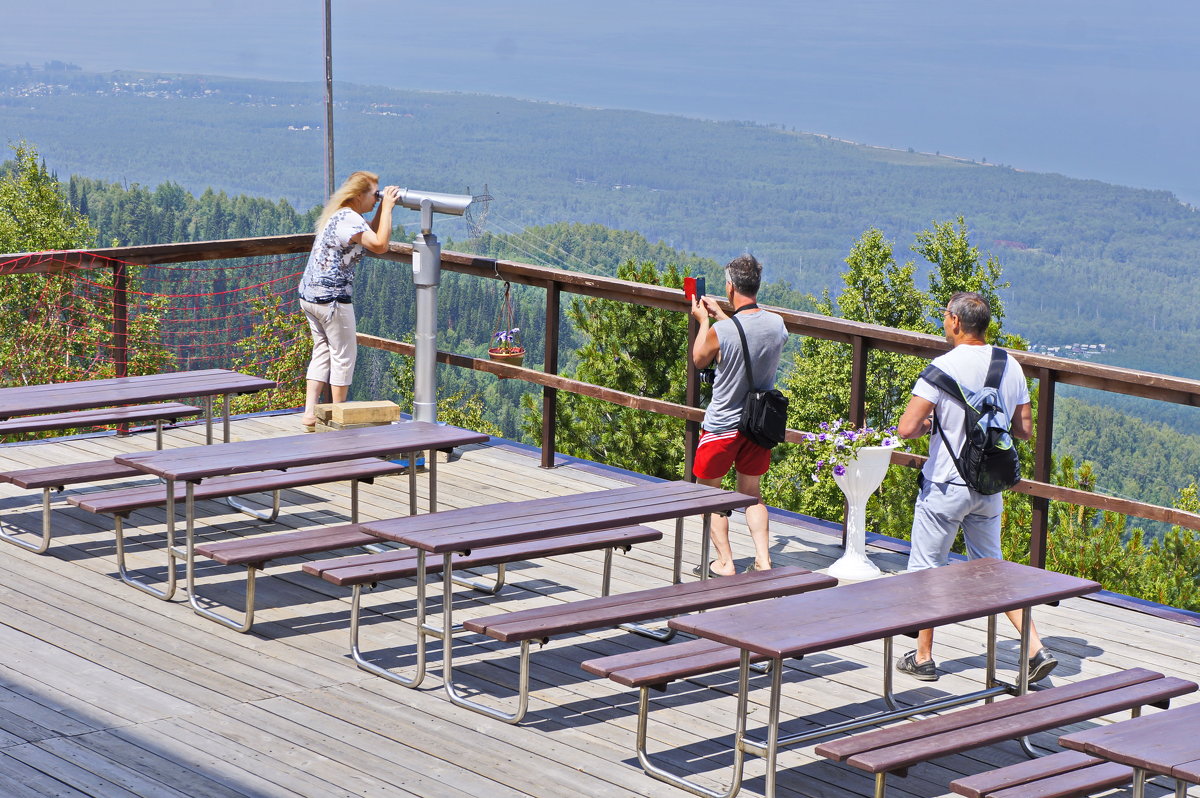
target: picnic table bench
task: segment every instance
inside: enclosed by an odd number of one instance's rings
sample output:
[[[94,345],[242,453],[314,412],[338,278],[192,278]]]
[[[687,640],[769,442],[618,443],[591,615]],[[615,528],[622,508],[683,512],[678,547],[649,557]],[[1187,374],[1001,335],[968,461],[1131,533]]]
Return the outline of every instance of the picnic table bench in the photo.
[[[247,569],[245,615],[242,622],[231,621],[225,624],[240,632],[247,632],[253,626],[255,573],[274,560],[379,544],[379,538],[363,531],[360,524],[353,524],[301,530],[286,533],[197,544],[194,552],[224,565],[243,566]],[[601,549],[606,551],[604,586],[606,591],[611,570],[611,556],[614,548],[629,549],[633,544],[662,538],[662,532],[640,525],[547,541],[543,545],[521,544],[481,549],[452,561],[455,570],[499,564],[538,557]],[[356,654],[361,587],[380,581],[417,576],[416,550],[392,550],[306,563],[303,571],[322,577],[335,584],[354,586],[351,620],[352,652],[360,666],[364,661]],[[426,564],[429,572],[439,572],[444,564],[443,556],[435,556]],[[491,592],[495,592],[504,581],[500,578]]]
[[[180,418],[193,416],[202,412],[200,407],[171,402],[76,411],[61,413],[32,415],[0,421],[0,435],[77,428],[97,427],[141,421],[154,421],[156,430],[156,448],[161,449],[163,422],[168,421],[174,423]]]
[[[112,514],[117,531],[119,577],[128,584],[166,601],[172,597],[176,588],[175,561],[185,560],[190,604],[198,614],[235,629],[243,625],[199,605],[194,594],[195,502],[198,498],[215,498],[351,479],[353,520],[357,520],[357,483],[380,475],[408,470],[410,513],[417,513],[416,468],[374,459],[383,456],[412,453],[484,442],[489,436],[467,430],[422,422],[407,422],[400,424],[166,450],[120,455],[113,459],[118,466],[126,466],[163,479],[166,485],[92,493],[70,499],[76,506],[92,512]],[[167,585],[161,590],[129,574],[124,567],[123,518],[135,510],[166,505]],[[175,503],[181,497],[185,505],[186,543],[182,551],[175,544]],[[436,460],[432,456],[427,459],[430,508],[437,509]],[[274,515],[270,515],[258,514],[265,521]]]
[[[933,759],[1009,740],[1126,710],[1138,711],[1143,706],[1167,707],[1170,699],[1196,691],[1196,683],[1141,668],[1129,670],[1038,690],[992,703],[974,706],[816,745],[815,753],[874,774],[876,781],[875,797],[883,798],[888,773],[905,777],[910,766]]]
[[[273,381],[224,369],[208,369],[158,374],[0,388],[0,424],[10,424],[6,432],[22,430],[22,425],[58,424],[50,428],[87,426],[88,415],[80,414],[74,417],[85,423],[72,423],[70,413],[84,411],[191,397],[201,397],[206,420],[206,440],[212,443],[212,400],[214,396],[224,396],[224,440],[229,441],[229,426],[230,396],[273,388],[277,384]],[[121,409],[107,411],[114,421],[97,423],[118,423],[132,418],[120,418]],[[58,414],[58,419],[46,414]],[[101,416],[90,417],[93,422]]]
[[[464,554],[487,548],[542,540],[664,520],[676,520],[674,582],[679,583],[683,553],[682,518],[704,513],[702,552],[708,539],[708,513],[727,511],[755,504],[755,497],[683,481],[641,483],[630,486],[578,494],[465,508],[439,513],[436,517],[419,516],[364,523],[363,529],[383,539],[402,543],[417,550],[417,661],[415,674],[410,679],[391,672],[386,678],[412,688],[424,681],[427,635],[443,640],[443,664],[445,689],[452,702],[507,720],[511,717],[461,697],[452,683],[453,630],[452,570],[443,569],[441,628],[427,623],[427,600],[425,580],[428,559],[434,555]]]
[[[786,597],[761,606],[731,608],[671,619],[669,627],[740,649],[732,792],[740,784],[745,753],[766,757],[766,797],[775,795],[777,752],[781,749],[887,722],[1005,695],[1025,693],[1028,683],[1028,638],[1033,606],[1083,595],[1099,589],[1098,583],[1005,561],[984,558],[933,569],[840,586],[810,594]],[[889,709],[796,733],[780,733],[783,659],[876,640],[883,640],[883,697]],[[892,636],[978,618],[986,618],[987,640],[984,688],[966,694],[949,696],[919,705],[901,706],[892,694]],[[1018,678],[1015,686],[996,679],[996,615],[1015,609],[1025,609],[1018,656]],[[766,739],[747,735],[749,668],[754,655],[772,662]],[[711,794],[707,787],[653,765],[642,751],[638,755],[648,775],[701,794]]]
[[[197,485],[191,500],[224,499],[234,507],[262,521],[271,522],[277,518],[281,507],[281,490],[309,486],[336,481],[349,481],[351,486],[351,523],[358,522],[359,484],[372,483],[375,478],[405,471],[407,466],[376,458],[361,458],[356,460],[302,467],[284,471],[272,471],[213,478]],[[145,587],[144,582],[130,575],[126,564],[124,521],[134,511],[168,505],[167,486],[162,483],[72,496],[67,500],[71,504],[91,513],[113,515],[114,523],[118,572],[124,582]],[[253,623],[254,597],[254,569],[250,568],[246,578],[246,616],[242,622],[232,621],[214,613],[205,615],[240,631],[247,631]],[[272,505],[269,511],[259,511],[232,500],[235,496],[269,491],[272,495]],[[186,485],[172,483],[171,505],[186,498]],[[351,543],[333,548],[343,548],[354,545],[366,545],[372,541],[365,543]]]
[[[193,416],[201,412],[201,407],[158,400],[202,396],[206,423],[206,442],[212,443],[212,396],[224,396],[224,439],[229,440],[229,395],[258,391],[274,387],[275,382],[223,369],[205,370],[5,388],[0,389],[0,435],[49,430],[117,424],[140,421],[155,421],[156,449],[162,450],[163,423]],[[139,476],[144,473],[127,467],[117,467],[110,459],[92,462],[23,469],[0,474],[0,481],[28,489],[42,489],[42,536],[34,542],[23,539],[19,530],[8,531],[0,523],[0,539],[40,554],[49,550],[52,534],[51,495],[73,485]]]
[[[39,554],[46,552],[50,546],[52,534],[51,493],[62,492],[67,486],[126,478],[145,476],[143,471],[118,464],[109,459],[91,462],[46,466],[0,473],[0,481],[27,489],[42,489],[42,534],[39,542],[33,543],[19,537],[22,531],[15,529],[8,533],[0,523],[0,539]]]
[[[503,713],[469,699],[465,700],[468,707],[511,723],[518,723],[527,712],[530,644],[535,641],[545,644],[551,637],[588,631],[812,591],[837,585],[837,579],[793,566],[786,566],[763,571],[753,571],[722,578],[677,584],[614,595],[603,596],[464,621],[463,630],[486,635],[502,642],[520,643],[520,670],[518,676],[518,709],[512,713]],[[452,681],[451,662],[445,662],[444,678],[448,684]]]
[[[969,798],[1027,798],[1032,795],[1041,798],[1084,798],[1097,792],[1122,786],[1132,781],[1133,771],[1131,767],[1113,763],[1075,751],[1063,751],[1032,760],[956,779],[950,783],[951,791]]]
[[[1175,780],[1175,797],[1180,798],[1186,796],[1189,784],[1200,784],[1200,737],[1196,734],[1200,726],[1200,703],[1186,706],[1072,733],[1059,737],[1060,746],[1131,768],[1134,798],[1144,798],[1147,774],[1158,774]]]

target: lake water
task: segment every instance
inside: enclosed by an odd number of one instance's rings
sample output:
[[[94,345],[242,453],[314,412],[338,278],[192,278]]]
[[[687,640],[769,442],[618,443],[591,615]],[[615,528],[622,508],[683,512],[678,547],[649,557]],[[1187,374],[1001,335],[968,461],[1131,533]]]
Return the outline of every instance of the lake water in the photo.
[[[1140,4],[1103,0],[1021,0],[984,4],[956,0],[817,2],[807,0],[690,1],[573,3],[556,0],[463,0],[442,4],[338,0],[334,5],[334,61],[337,80],[394,87],[486,93],[587,105],[773,123],[873,144],[963,156],[1027,169],[1172,191],[1186,201],[1200,205],[1200,105],[1196,101],[1200,39],[1200,5],[1191,0],[1161,0]],[[135,0],[106,3],[60,0],[51,4],[10,4],[0,15],[0,63],[41,63],[54,58],[97,70],[134,69],[315,81],[323,79],[322,0],[213,0],[175,4]]]

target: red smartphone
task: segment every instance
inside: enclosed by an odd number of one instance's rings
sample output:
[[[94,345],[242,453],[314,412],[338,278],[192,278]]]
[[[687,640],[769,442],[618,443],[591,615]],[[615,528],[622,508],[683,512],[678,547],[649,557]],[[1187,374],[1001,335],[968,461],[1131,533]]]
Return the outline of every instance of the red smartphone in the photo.
[[[703,296],[706,294],[705,277],[685,277],[683,286],[686,297],[691,300],[699,296]]]

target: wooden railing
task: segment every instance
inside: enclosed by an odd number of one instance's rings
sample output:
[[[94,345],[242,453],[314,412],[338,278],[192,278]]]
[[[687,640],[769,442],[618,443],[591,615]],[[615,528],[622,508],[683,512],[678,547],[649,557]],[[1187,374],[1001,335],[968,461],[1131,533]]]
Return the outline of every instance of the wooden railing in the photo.
[[[557,374],[562,293],[570,293],[687,313],[689,306],[679,290],[516,262],[443,251],[443,270],[540,287],[546,292],[544,369],[540,371],[439,351],[438,362],[523,380],[543,387],[542,465],[550,467],[554,460],[557,392],[568,391],[628,407],[680,418],[686,421],[687,451],[692,453],[703,411],[698,408],[699,388],[694,369],[688,368],[687,404],[682,405],[565,378]],[[1031,496],[1033,510],[1029,561],[1042,568],[1045,564],[1050,501],[1059,501],[1200,530],[1200,515],[1167,507],[1050,484],[1056,385],[1065,384],[1184,405],[1200,405],[1200,381],[1017,351],[1009,352],[1037,383],[1038,412],[1033,474],[1013,489]],[[29,253],[0,256],[4,273],[37,273],[79,268],[122,268],[125,263],[154,264],[308,252],[312,234],[53,253]],[[928,358],[944,353],[949,346],[941,337],[779,308],[770,308],[783,317],[789,333],[848,343],[853,353],[850,416],[856,426],[864,423],[868,353],[872,349]],[[360,345],[412,355],[413,345],[360,333]],[[411,264],[412,247],[395,241],[381,258]],[[920,455],[893,453],[893,463],[918,468],[925,460]],[[124,320],[114,321],[113,348],[120,352],[125,346]],[[789,431],[789,441],[799,441],[799,431]],[[689,339],[696,330],[692,320]]]

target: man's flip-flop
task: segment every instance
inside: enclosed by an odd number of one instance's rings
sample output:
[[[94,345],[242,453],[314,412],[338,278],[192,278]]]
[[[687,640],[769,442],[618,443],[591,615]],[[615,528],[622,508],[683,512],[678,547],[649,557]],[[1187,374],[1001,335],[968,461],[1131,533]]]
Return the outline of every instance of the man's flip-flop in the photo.
[[[716,577],[725,576],[714,571],[712,567],[716,560],[710,560],[708,565],[709,571],[709,576]],[[698,565],[693,568],[692,573],[696,576],[701,576],[702,574],[700,565]]]

